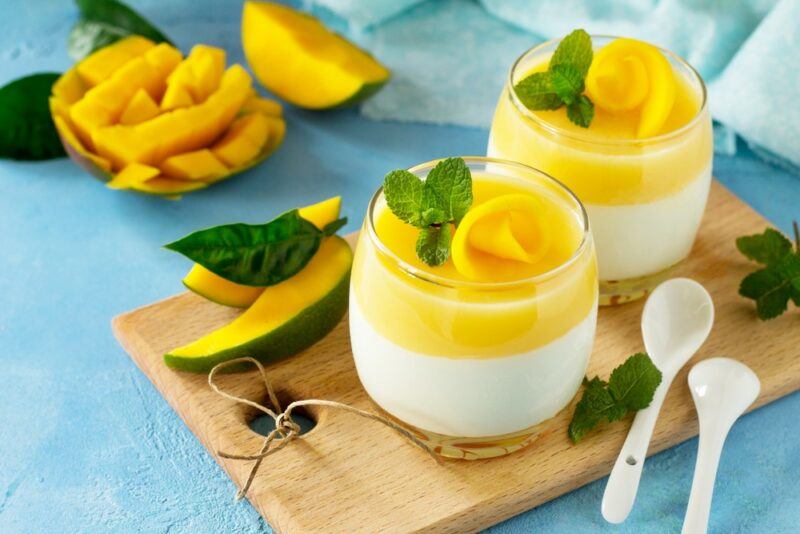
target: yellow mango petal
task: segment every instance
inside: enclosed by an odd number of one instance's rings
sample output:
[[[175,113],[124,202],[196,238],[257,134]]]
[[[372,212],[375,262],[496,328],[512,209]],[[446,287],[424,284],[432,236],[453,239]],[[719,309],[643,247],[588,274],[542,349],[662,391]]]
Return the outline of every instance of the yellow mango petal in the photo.
[[[267,141],[269,131],[266,117],[259,113],[252,113],[236,120],[222,139],[213,146],[212,150],[217,157],[230,167],[238,167],[248,162],[258,156]]]
[[[181,108],[189,107],[194,105],[194,101],[189,91],[183,85],[173,84],[168,86],[161,102],[160,106],[163,111],[168,111]]]
[[[81,99],[86,92],[87,88],[83,80],[78,74],[76,69],[70,69],[57,79],[52,88],[52,94],[67,105],[71,105]]]
[[[671,65],[658,50],[654,49],[652,57],[652,66],[649,70],[650,76],[650,91],[642,106],[637,134],[639,138],[651,137],[660,133],[674,106],[677,89],[673,71]]]
[[[476,280],[489,280],[498,279],[498,273],[503,273],[502,278],[509,278],[508,274],[515,270],[520,270],[520,263],[534,264],[546,254],[550,246],[549,233],[541,230],[540,214],[543,205],[533,196],[520,194],[509,194],[496,197],[469,210],[458,226],[452,241],[451,256],[456,269],[465,277]]]
[[[156,45],[152,41],[137,35],[131,35],[93,53],[77,64],[75,69],[85,83],[90,87],[95,86],[106,80],[117,70],[130,60],[143,54]]]
[[[112,189],[126,189],[134,187],[160,175],[160,170],[157,168],[136,163],[128,165],[115,175],[113,179],[105,185]]]
[[[213,180],[228,174],[228,169],[208,148],[196,151],[172,156],[166,159],[161,165],[161,169],[165,175],[172,177],[189,180]]]
[[[140,89],[129,102],[119,119],[119,123],[125,125],[130,125],[137,124],[156,117],[160,112],[159,106],[144,89]]]

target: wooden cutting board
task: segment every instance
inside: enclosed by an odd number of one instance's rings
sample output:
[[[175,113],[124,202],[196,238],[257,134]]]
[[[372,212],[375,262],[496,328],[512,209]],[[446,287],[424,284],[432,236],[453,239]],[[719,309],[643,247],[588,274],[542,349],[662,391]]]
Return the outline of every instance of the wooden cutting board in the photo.
[[[480,530],[609,474],[630,422],[612,424],[573,446],[565,433],[571,413],[559,415],[553,429],[524,450],[502,458],[469,462],[450,459],[439,467],[428,456],[384,426],[344,413],[322,409],[312,412],[318,426],[264,461],[247,498],[277,532],[463,532]],[[679,274],[700,281],[715,299],[716,323],[710,338],[691,363],[707,357],[724,355],[743,361],[757,373],[763,385],[755,408],[800,388],[800,332],[794,312],[767,323],[756,320],[753,303],[737,296],[738,282],[754,267],[735,250],[735,237],[762,231],[769,223],[717,182],[713,183],[707,211],[692,255]],[[263,439],[247,426],[255,413],[215,395],[207,385],[206,376],[173,371],[162,363],[162,354],[230,321],[239,312],[208,302],[192,293],[184,293],[116,317],[112,328],[119,341],[207,449],[249,454],[259,451]],[[270,366],[268,371],[284,400],[310,398],[334,399],[366,410],[377,410],[360,385],[354,368],[345,319],[329,336],[302,354]],[[639,327],[642,301],[600,311],[597,337],[588,372],[604,377],[630,354],[643,349]],[[694,407],[686,383],[687,365],[674,381],[658,421],[649,454],[653,454],[698,434]],[[219,382],[230,391],[265,403],[266,396],[256,372],[222,376]],[[250,467],[249,463],[215,458],[240,488]]]

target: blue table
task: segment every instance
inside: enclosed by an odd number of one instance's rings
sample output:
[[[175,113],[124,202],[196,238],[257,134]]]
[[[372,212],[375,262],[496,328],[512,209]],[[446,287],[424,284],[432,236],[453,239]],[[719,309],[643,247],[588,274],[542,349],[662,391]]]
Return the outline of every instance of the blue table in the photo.
[[[313,113],[287,109],[288,133],[284,147],[266,163],[226,183],[175,202],[109,190],[67,160],[33,163],[0,161],[0,386],[0,532],[153,531],[195,532],[270,531],[249,503],[233,503],[235,487],[113,339],[108,323],[113,315],[181,291],[180,280],[189,262],[159,246],[200,227],[236,221],[262,222],[285,209],[343,193],[347,231],[358,229],[369,197],[388,170],[444,156],[484,153],[486,130],[369,122],[353,111]],[[800,395],[794,394],[747,416],[734,427],[722,458],[711,521],[712,532],[796,532],[800,505],[800,444],[797,417]],[[696,439],[657,455],[646,464],[638,503],[626,524],[614,528],[603,521],[598,508],[605,482],[601,480],[495,527],[496,532],[564,531],[677,532],[682,523],[696,451]],[[0,82],[40,70],[63,70],[70,65],[63,44],[76,12],[70,2],[5,0],[0,5]],[[800,179],[761,162],[744,148],[737,157],[717,157],[714,172],[727,185],[786,232],[800,205]],[[226,47],[233,62],[243,60],[238,36],[239,2],[220,5],[212,0],[173,2],[163,7],[158,0],[135,2],[186,50],[197,40]],[[779,320],[796,329],[797,315]]]

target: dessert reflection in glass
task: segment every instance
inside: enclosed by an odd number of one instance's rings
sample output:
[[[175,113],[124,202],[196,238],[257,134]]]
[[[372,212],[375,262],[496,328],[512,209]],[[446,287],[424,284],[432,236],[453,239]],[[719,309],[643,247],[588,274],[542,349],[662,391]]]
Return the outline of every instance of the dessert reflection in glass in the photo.
[[[381,408],[411,428],[440,455],[471,459],[498,456],[520,449],[547,428],[547,422],[571,403],[584,377],[594,338],[597,309],[597,271],[593,240],[583,206],[566,187],[545,174],[523,165],[486,158],[463,158],[472,175],[474,201],[453,235],[451,256],[442,266],[430,267],[414,254],[418,230],[398,219],[388,207],[382,188],[377,191],[370,203],[357,247],[352,271],[349,321],[352,347],[359,378],[369,395]],[[423,180],[436,161],[408,169]]]
[[[532,111],[523,104],[513,87],[532,73],[545,71],[559,40],[547,42],[524,53],[515,63],[497,105],[488,146],[488,156],[523,162],[552,175],[573,190],[587,208],[597,249],[600,283],[601,304],[619,303],[641,297],[666,277],[690,252],[704,211],[711,181],[712,129],[704,84],[698,73],[677,55],[640,41],[595,36],[591,38],[595,54],[585,80],[585,94],[594,103],[594,117],[587,129],[570,122],[565,108]]]

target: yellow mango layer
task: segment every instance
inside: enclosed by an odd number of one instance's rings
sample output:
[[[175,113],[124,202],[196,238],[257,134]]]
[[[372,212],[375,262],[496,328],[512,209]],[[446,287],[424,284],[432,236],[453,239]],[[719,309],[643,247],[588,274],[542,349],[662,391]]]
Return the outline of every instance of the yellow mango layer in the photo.
[[[260,113],[252,113],[238,119],[233,123],[224,137],[212,147],[213,154],[230,167],[238,167],[254,159],[261,151],[267,141],[269,131],[266,118]]]
[[[494,357],[518,354],[546,344],[561,336],[587,317],[596,304],[597,274],[592,244],[588,243],[576,259],[570,260],[579,248],[583,235],[580,223],[561,199],[544,189],[531,189],[522,184],[473,173],[474,221],[464,219],[458,229],[466,242],[458,246],[454,237],[453,247],[465,246],[479,275],[459,270],[452,258],[440,267],[430,267],[417,258],[415,248],[418,230],[400,221],[385,206],[379,207],[374,218],[376,235],[383,245],[414,269],[447,281],[436,284],[410,276],[374,245],[366,229],[361,233],[352,275],[352,298],[356,298],[364,315],[380,334],[402,347],[424,354],[452,357]],[[482,232],[479,225],[486,224],[496,231],[503,223],[492,218],[499,213],[508,215],[523,214],[523,222],[515,239],[530,255],[523,260],[508,258],[509,243],[491,241],[493,232]],[[505,205],[490,207],[495,200],[507,196],[531,198],[531,204],[511,204],[505,199]],[[557,276],[529,279],[569,262]],[[502,289],[495,286],[472,286],[476,282],[504,282],[512,284]]]
[[[120,40],[91,54],[76,65],[75,71],[88,86],[92,87],[106,80],[118,69],[130,60],[143,54],[148,50],[154,47],[155,43],[143,37],[136,35],[131,35]]]
[[[251,78],[241,66],[235,65],[226,70],[219,88],[202,104],[162,114],[155,118],[134,126],[125,126],[117,125],[96,129],[92,137],[96,149],[99,154],[111,160],[115,168],[121,168],[130,163],[136,162],[156,165],[170,156],[195,150],[206,147],[230,126],[251,89]]]
[[[213,180],[228,174],[228,169],[209,149],[202,149],[197,151],[172,156],[163,161],[160,167],[164,174],[171,177],[188,180]]]
[[[119,119],[119,123],[123,125],[134,125],[156,117],[160,112],[159,105],[153,99],[145,89],[139,89],[127,105]]]

